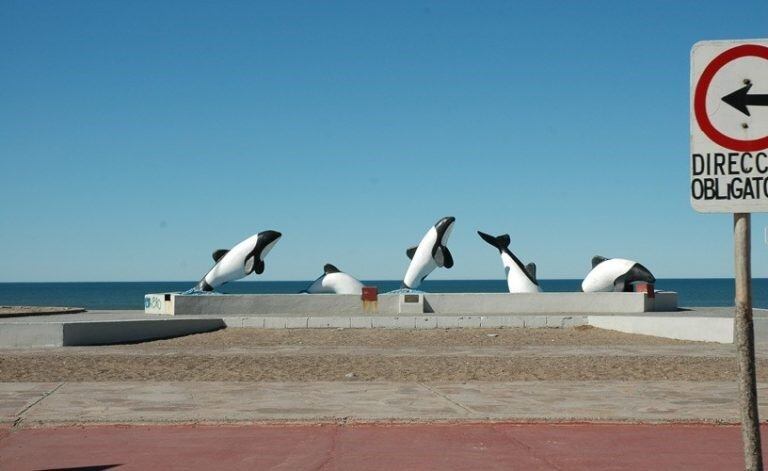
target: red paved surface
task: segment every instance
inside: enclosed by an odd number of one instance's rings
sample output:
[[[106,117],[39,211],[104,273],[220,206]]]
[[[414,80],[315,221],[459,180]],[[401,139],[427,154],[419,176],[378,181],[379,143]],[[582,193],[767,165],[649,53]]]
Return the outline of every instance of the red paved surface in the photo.
[[[174,425],[130,426],[101,426],[24,429],[5,434],[6,429],[0,429],[0,470],[32,470],[89,467],[120,470],[155,469],[244,469],[302,470],[306,469],[379,470],[521,469],[525,470],[660,469],[724,470],[742,468],[740,429],[736,426],[691,425],[501,424],[419,425],[188,426]]]
[[[11,425],[9,424],[0,424],[0,443],[2,443],[2,440],[10,433]],[[2,456],[1,452],[0,454],[0,458]],[[0,451],[2,450],[0,447]]]

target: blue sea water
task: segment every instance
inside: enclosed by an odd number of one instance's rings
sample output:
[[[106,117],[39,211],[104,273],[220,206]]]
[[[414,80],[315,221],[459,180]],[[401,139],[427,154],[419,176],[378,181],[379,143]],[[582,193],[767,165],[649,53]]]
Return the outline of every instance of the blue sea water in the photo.
[[[197,283],[190,282],[82,282],[60,283],[0,283],[0,305],[75,306],[91,309],[144,309],[144,294],[158,292],[177,292],[186,291]],[[679,292],[679,306],[733,306],[734,292],[733,279],[662,279],[657,281],[656,288]],[[219,290],[224,293],[280,294],[297,293],[307,287],[312,281],[240,281],[226,285]],[[426,280],[420,289],[426,292],[506,292],[506,280]],[[580,291],[581,280],[540,280],[541,289],[548,292]],[[768,279],[753,279],[753,295],[755,307],[768,308]],[[368,286],[377,286],[380,293],[398,289],[401,281],[385,280],[365,281]]]

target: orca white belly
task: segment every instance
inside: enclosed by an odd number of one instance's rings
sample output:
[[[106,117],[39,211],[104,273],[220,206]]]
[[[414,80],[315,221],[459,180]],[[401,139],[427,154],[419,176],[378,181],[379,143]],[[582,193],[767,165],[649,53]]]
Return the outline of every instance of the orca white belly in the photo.
[[[416,289],[422,282],[437,266],[432,254],[432,249],[436,242],[437,236],[437,231],[432,226],[419,244],[415,253],[409,265],[403,280],[404,284],[412,289]]]
[[[538,285],[532,282],[528,276],[523,272],[515,261],[506,253],[502,252],[501,255],[502,263],[504,264],[507,277],[508,289],[510,293],[538,293],[541,291]]]
[[[353,277],[343,272],[333,273],[324,275],[313,283],[306,291],[311,294],[362,294],[362,289],[364,285],[359,281]]]
[[[615,283],[617,279],[628,272],[636,263],[630,260],[616,258],[609,259],[595,266],[587,275],[582,283],[582,291],[587,292],[610,292],[615,290]]]

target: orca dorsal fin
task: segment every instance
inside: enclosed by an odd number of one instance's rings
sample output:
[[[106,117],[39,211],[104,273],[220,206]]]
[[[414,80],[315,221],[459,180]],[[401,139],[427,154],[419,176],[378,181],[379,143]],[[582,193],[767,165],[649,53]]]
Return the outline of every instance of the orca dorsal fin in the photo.
[[[213,252],[212,255],[214,262],[218,263],[219,260],[226,255],[229,251],[230,250],[224,249],[220,249]]]
[[[333,265],[329,263],[324,265],[324,274],[326,274],[339,273],[340,271],[338,268]]]
[[[525,266],[526,270],[530,276],[532,280],[536,281],[536,274],[537,268],[535,263],[530,263]]]
[[[601,256],[597,255],[592,258],[592,268],[594,268],[601,263],[607,260],[608,260],[608,258]]]
[[[413,259],[415,253],[418,247],[416,246],[412,246],[414,247],[411,247],[406,250],[406,254],[409,259]]]
[[[480,231],[476,231],[484,241],[495,247],[501,251],[509,246],[510,242],[510,238],[508,234],[504,234],[497,236],[493,236],[489,234],[484,233]]]
[[[452,268],[454,264],[454,261],[451,253],[447,247],[441,245],[437,247],[434,258],[438,266],[448,268]]]

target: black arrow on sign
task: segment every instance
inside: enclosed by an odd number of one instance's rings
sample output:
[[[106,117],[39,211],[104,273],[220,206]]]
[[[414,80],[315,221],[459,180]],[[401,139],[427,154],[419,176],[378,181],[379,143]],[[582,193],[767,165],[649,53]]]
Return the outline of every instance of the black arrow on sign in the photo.
[[[748,116],[750,116],[750,112],[747,106],[768,106],[768,95],[763,94],[761,95],[749,95],[748,92],[752,86],[752,82],[742,88],[723,97],[722,100],[739,111]]]

